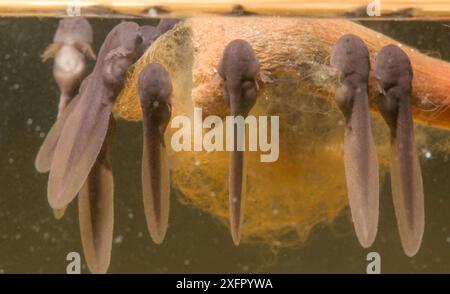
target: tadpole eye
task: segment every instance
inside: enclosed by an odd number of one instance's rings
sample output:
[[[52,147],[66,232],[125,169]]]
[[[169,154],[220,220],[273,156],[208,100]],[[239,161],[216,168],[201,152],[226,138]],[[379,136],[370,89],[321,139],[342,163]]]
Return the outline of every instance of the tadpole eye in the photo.
[[[255,104],[256,100],[256,86],[254,81],[245,81],[242,85],[241,89],[241,93],[243,100],[243,102],[248,110]]]
[[[398,84],[396,82],[392,81],[386,81],[380,80],[379,85],[382,89],[382,93],[385,95],[387,93],[392,89],[396,87]]]
[[[338,71],[337,74],[338,83],[342,83],[344,80],[344,76],[342,72],[340,71]]]
[[[223,97],[225,102],[227,106],[230,106],[230,102],[228,92],[226,88],[227,87],[224,87],[223,92]]]
[[[161,128],[161,132],[164,132],[170,119],[171,115],[171,106],[169,103],[158,101],[154,101],[158,103],[157,109],[154,109],[155,114],[156,118],[159,123],[159,127]]]
[[[139,34],[136,39],[135,42],[136,46],[140,46],[143,42],[143,38],[141,34]]]
[[[376,79],[376,87],[379,93],[385,95],[386,93],[382,85],[380,80],[378,79]]]

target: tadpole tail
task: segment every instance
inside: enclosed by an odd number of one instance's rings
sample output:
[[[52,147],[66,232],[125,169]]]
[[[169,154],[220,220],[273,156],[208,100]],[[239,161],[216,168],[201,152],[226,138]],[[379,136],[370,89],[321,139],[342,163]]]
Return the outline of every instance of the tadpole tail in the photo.
[[[111,117],[106,139],[103,144],[102,149],[96,161],[78,195],[80,231],[84,254],[89,270],[93,273],[106,273],[110,264],[113,234],[114,216],[114,205],[113,201],[114,195],[114,189],[113,176],[111,164],[111,153],[112,145],[115,129],[115,119]]]
[[[245,124],[243,130],[238,130],[238,126],[234,124],[234,145],[229,157],[229,175],[228,179],[229,195],[229,206],[230,228],[233,241],[235,245],[239,245],[241,237],[241,231],[244,214],[244,206],[246,190],[246,168],[244,152],[243,150],[239,150],[238,145],[238,141],[241,140],[245,143]],[[237,100],[231,103],[231,115],[234,117],[241,114],[237,111],[238,107],[238,104]]]
[[[407,102],[400,105],[398,115],[396,132],[391,141],[391,182],[394,206],[402,246],[407,256],[414,256],[420,248],[425,226],[424,194],[421,169],[414,141],[412,114],[407,100]]]
[[[344,158],[345,172],[349,202],[353,221],[357,237],[361,245],[365,248],[370,247],[373,243],[377,234],[379,210],[379,178],[377,154],[371,128],[368,104],[367,94],[362,94],[361,97],[355,97],[352,114],[345,131],[344,148]]]
[[[158,127],[146,118],[143,121],[144,137],[144,141],[142,161],[142,181],[144,206],[148,229],[152,238],[155,243],[159,244],[163,242],[167,230],[170,205],[170,183],[168,163],[168,158],[164,144],[161,140],[162,136],[159,131]]]

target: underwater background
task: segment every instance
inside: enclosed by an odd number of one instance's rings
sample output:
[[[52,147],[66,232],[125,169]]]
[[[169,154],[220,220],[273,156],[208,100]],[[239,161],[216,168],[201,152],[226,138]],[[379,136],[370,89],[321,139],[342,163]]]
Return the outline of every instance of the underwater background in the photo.
[[[153,244],[147,231],[142,203],[140,173],[142,137],[140,124],[119,121],[113,153],[113,167],[115,182],[115,222],[112,255],[108,273],[365,273],[367,264],[366,255],[373,250],[381,254],[382,273],[450,273],[450,164],[446,153],[433,153],[428,157],[421,156],[425,195],[426,222],[422,246],[415,258],[409,258],[403,252],[400,244],[390,190],[389,173],[386,180],[380,180],[380,220],[378,234],[374,245],[368,249],[361,248],[356,238],[348,209],[343,211],[334,223],[325,223],[315,226],[307,239],[292,246],[280,248],[270,243],[243,243],[238,247],[234,246],[227,228],[214,217],[192,206],[185,206],[174,200],[181,196],[173,189],[169,227],[165,241],[160,245]],[[0,18],[0,273],[64,273],[67,265],[66,256],[71,251],[82,253],[76,204],[71,204],[62,220],[55,220],[46,198],[47,176],[34,171],[34,160],[40,144],[56,118],[59,93],[52,75],[52,62],[41,63],[40,55],[52,41],[59,20],[52,18]],[[362,24],[416,48],[429,55],[450,61],[450,21],[363,21]],[[121,19],[89,19],[94,29],[94,51],[97,52],[107,33]],[[138,19],[139,24],[157,24],[158,20]],[[88,272],[83,260],[83,272]]]

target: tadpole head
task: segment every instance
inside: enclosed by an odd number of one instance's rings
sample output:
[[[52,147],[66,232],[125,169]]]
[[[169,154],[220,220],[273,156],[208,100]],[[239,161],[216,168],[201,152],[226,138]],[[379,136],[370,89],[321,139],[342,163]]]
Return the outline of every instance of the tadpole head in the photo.
[[[411,84],[413,76],[412,67],[408,56],[400,47],[391,44],[384,47],[380,50],[375,60],[376,67],[375,71],[375,75],[380,93],[385,94],[395,88],[404,94],[409,95],[411,92],[412,88]]]
[[[396,138],[397,126],[397,122],[399,111],[399,104],[402,99],[410,99],[412,88],[412,68],[408,56],[397,45],[387,45],[381,49],[376,58],[375,64],[376,63],[375,75],[378,91],[379,89],[380,94],[377,101],[379,110],[391,130],[391,135]]]
[[[123,86],[125,76],[129,68],[140,56],[143,40],[141,29],[135,22],[123,22],[115,27],[110,33],[110,37],[107,43],[106,41],[100,50],[99,60],[96,65],[96,68],[101,66],[103,79],[110,88],[117,90]],[[102,50],[106,47],[111,48],[110,50]]]
[[[238,39],[230,42],[225,48],[218,69],[219,75],[223,78],[225,83],[224,94],[226,101],[231,110],[232,115],[247,115],[250,110],[254,105],[256,101],[256,96],[257,86],[256,81],[260,67],[259,62],[253,49],[247,41]]]
[[[123,22],[113,28],[113,29],[110,33],[110,38],[108,43],[104,43],[100,51],[105,47],[111,48],[113,50],[105,50],[109,57],[112,56],[120,56],[118,55],[126,56],[134,63],[139,56],[139,49],[142,45],[143,41],[143,35],[142,30],[140,26],[134,22]],[[98,57],[102,60],[102,55]]]
[[[92,44],[93,40],[93,29],[88,20],[82,17],[71,17],[67,18],[64,18],[59,21],[59,25],[54,37],[54,43],[64,43],[68,44],[83,43]]]
[[[167,125],[168,121],[170,118],[170,112],[171,106],[170,97],[172,94],[172,85],[170,77],[168,73],[162,65],[158,63],[153,63],[146,66],[141,72],[138,83],[138,90],[143,111],[149,115],[146,116],[150,116],[158,123]]]
[[[339,80],[341,81],[345,80],[356,83],[367,82],[369,70],[370,70],[369,53],[368,48],[360,38],[351,34],[346,34],[339,39],[335,44],[332,50],[331,61],[331,65],[336,69],[339,76]]]
[[[370,67],[369,52],[363,41],[355,35],[348,34],[341,37],[335,44],[332,50],[331,59],[331,64],[338,77],[338,81],[335,96],[336,102],[348,122],[353,114],[353,107],[357,93],[367,93],[367,86]]]
[[[169,74],[161,64],[157,63],[152,63],[145,67],[142,71],[139,78],[138,85],[139,93],[143,107],[147,107],[150,103],[154,101],[158,101],[170,104],[170,97],[172,93],[172,85]]]

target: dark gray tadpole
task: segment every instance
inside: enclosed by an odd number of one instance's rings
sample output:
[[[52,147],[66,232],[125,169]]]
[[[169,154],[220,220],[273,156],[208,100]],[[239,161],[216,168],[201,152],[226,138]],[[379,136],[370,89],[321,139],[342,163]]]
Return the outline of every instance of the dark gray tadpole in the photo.
[[[377,233],[379,209],[379,176],[377,155],[371,128],[368,99],[368,80],[370,68],[369,51],[361,39],[356,36],[348,34],[343,36],[337,41],[332,50],[331,64],[338,72],[338,81],[335,100],[345,118],[344,163],[348,197],[353,221],[357,237],[361,245],[366,248],[372,245]]]
[[[140,74],[138,82],[138,90],[143,116],[143,140],[142,171],[142,183],[144,206],[148,229],[154,242],[158,244],[162,243],[166,233],[168,222],[170,203],[170,181],[167,155],[164,140],[165,131],[171,116],[171,105],[170,98],[172,94],[172,86],[170,76],[162,65],[157,63],[151,63],[144,68]]]
[[[61,114],[73,97],[77,94],[80,83],[86,68],[87,58],[95,60],[96,56],[92,49],[93,33],[91,25],[85,18],[79,17],[73,17],[60,20],[59,24],[52,43],[42,55],[43,62],[50,58],[54,58],[53,70],[53,74],[60,91],[60,98],[58,110],[58,116]]]
[[[224,80],[224,97],[227,104],[230,109],[230,114],[235,117],[238,116],[247,117],[249,112],[256,102],[257,86],[257,76],[259,73],[259,62],[255,53],[250,44],[244,40],[237,39],[230,42],[224,50],[218,69],[218,73]],[[234,124],[234,141],[233,150],[230,154],[229,171],[229,196],[230,218],[230,225],[233,242],[238,246],[241,236],[241,229],[243,221],[245,194],[246,171],[243,145],[245,141],[245,125],[243,130],[238,130],[237,124]]]
[[[424,231],[425,220],[424,203],[424,195],[421,169],[414,141],[414,128],[410,102],[412,91],[413,70],[409,58],[404,51],[395,45],[389,45],[382,48],[376,58],[376,67],[375,76],[380,94],[378,98],[378,106],[379,110],[390,129],[391,135],[391,150],[390,159],[391,185],[394,205],[401,241],[405,253],[409,256],[415,255],[420,247]]]

